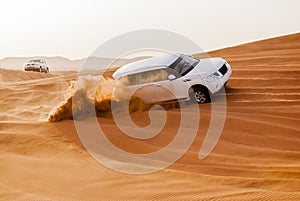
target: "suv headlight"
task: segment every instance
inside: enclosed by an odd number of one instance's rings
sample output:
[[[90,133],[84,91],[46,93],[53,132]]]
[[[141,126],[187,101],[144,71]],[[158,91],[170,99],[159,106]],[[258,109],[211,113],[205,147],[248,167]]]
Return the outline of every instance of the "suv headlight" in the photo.
[[[220,78],[222,76],[217,72],[214,73],[207,76],[204,76],[203,78],[205,81],[212,82]]]

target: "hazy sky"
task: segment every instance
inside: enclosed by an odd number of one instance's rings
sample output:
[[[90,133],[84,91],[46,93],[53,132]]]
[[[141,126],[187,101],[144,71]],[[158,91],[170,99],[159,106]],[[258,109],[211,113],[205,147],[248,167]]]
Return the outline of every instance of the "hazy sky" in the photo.
[[[56,0],[0,0],[0,58],[11,56],[64,56],[70,58],[79,58],[86,57],[105,41],[123,33],[140,29],[162,29],[172,31],[182,35],[194,41],[204,50],[210,50],[242,43],[300,31],[300,0],[294,0],[147,0],[98,0],[74,0],[70,1]]]

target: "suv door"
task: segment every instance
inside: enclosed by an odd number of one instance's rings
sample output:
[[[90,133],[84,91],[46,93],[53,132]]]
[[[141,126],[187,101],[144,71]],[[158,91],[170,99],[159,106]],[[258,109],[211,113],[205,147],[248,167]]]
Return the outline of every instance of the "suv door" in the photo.
[[[152,103],[160,101],[160,98],[158,85],[152,82],[152,78],[153,72],[151,71],[147,71],[149,72],[144,72],[131,75],[128,76],[129,84],[128,88],[130,93],[134,93],[128,95],[135,96],[141,99],[146,103]]]
[[[159,88],[160,101],[166,101],[180,99],[185,99],[187,98],[188,82],[189,80],[177,74],[176,73],[166,69],[160,69],[159,72],[161,74],[167,75],[160,78],[163,78],[159,81],[155,83]]]

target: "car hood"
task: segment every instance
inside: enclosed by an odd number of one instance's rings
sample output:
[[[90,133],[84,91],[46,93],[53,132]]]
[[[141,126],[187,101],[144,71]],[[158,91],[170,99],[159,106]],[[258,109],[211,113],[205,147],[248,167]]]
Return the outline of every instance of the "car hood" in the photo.
[[[198,71],[199,73],[206,74],[210,74],[216,72],[225,62],[225,60],[221,58],[206,58],[204,59],[200,59],[199,63],[195,66],[194,70]]]

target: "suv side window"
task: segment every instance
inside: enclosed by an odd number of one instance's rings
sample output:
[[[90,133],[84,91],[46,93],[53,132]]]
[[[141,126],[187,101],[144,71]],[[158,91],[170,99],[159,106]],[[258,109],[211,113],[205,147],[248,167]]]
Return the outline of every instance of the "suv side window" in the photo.
[[[130,85],[144,84],[149,83],[161,81],[166,80],[168,80],[168,76],[169,74],[167,70],[165,69],[159,69],[157,70],[148,71],[144,72],[130,75],[127,76],[128,82],[126,82]]]

